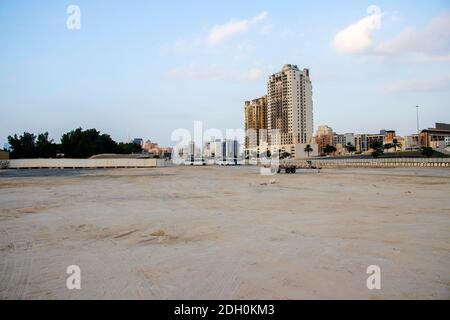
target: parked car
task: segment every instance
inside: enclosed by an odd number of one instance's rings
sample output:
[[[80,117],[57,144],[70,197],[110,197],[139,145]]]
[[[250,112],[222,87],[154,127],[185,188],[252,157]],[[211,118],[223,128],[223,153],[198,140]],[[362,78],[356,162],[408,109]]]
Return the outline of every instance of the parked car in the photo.
[[[206,166],[206,161],[202,159],[194,159],[193,161],[191,160],[185,160],[185,165],[196,166]]]

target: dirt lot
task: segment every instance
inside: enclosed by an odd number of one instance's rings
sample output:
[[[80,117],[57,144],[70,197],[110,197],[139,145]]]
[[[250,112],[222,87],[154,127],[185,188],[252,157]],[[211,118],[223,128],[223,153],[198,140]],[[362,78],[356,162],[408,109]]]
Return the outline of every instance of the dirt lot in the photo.
[[[152,169],[0,171],[0,298],[7,299],[299,299],[319,298],[370,299],[450,298],[450,169],[357,169],[325,170],[319,174],[310,173],[284,174],[271,177],[261,176],[256,167],[173,167]],[[68,265],[79,265],[81,269],[81,290],[67,290],[66,285]],[[366,285],[368,265],[378,265],[381,269],[381,290],[368,290]]]

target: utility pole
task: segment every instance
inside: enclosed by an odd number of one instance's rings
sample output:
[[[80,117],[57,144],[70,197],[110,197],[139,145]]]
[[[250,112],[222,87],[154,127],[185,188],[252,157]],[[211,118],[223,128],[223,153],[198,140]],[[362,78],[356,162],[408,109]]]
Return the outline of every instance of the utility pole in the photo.
[[[420,131],[419,114],[419,110],[420,106],[417,105],[416,108],[417,127],[417,144],[419,148],[420,146]]]
[[[417,123],[417,131],[418,135],[420,133],[419,118],[419,108],[421,107],[417,106],[416,105],[416,109]]]

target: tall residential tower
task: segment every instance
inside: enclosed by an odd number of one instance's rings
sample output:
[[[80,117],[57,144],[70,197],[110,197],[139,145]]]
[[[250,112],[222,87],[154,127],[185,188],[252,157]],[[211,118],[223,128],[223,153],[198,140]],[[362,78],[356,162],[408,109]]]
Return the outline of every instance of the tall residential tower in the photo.
[[[267,119],[267,97],[263,95],[263,97],[255,99],[251,101],[246,101],[244,109],[245,117],[245,128],[246,132],[245,143],[245,147],[247,151],[260,152],[259,148],[262,142],[266,141]]]
[[[286,64],[281,71],[270,76],[267,85],[267,122],[269,143],[272,150],[282,150],[282,152],[287,152],[297,157],[300,157],[306,144],[312,143],[313,127],[313,113],[312,86],[308,69],[301,70],[295,65]]]

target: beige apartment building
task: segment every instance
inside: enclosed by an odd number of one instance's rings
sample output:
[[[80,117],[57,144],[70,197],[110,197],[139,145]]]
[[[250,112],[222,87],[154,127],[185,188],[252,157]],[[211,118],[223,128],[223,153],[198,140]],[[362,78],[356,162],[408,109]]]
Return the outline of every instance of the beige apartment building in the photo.
[[[422,130],[419,136],[420,147],[430,147],[436,149],[442,149],[448,147],[450,142],[450,124],[442,123],[436,123],[435,128],[431,128]]]
[[[324,151],[327,145],[333,145],[333,139],[335,135],[332,128],[328,126],[324,125],[318,127],[316,132],[315,141],[318,146],[318,151],[319,155],[324,155],[325,153]]]
[[[313,113],[312,86],[308,69],[301,70],[295,65],[286,64],[281,71],[270,76],[267,85],[267,123],[269,144],[272,151],[280,150],[291,154],[297,158],[304,156],[304,149],[307,144],[312,144],[313,124]]]
[[[245,116],[245,130],[246,134],[245,139],[245,148],[247,152],[253,152],[259,154],[266,151],[267,147],[267,95],[253,100],[245,102],[244,110]]]

